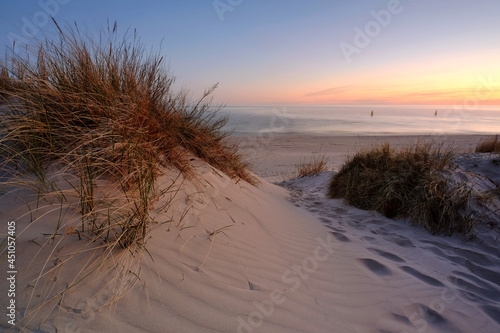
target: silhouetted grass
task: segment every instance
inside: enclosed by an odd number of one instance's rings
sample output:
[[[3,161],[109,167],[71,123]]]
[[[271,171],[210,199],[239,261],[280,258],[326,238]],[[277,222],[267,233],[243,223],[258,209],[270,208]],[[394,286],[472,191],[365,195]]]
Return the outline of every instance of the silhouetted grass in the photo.
[[[0,62],[0,103],[7,96],[7,92],[11,90],[11,82],[10,77],[8,73],[8,69],[2,64]]]
[[[477,146],[475,150],[475,152],[479,153],[496,152],[500,152],[500,141],[498,137],[498,134],[494,137],[489,139],[482,140]]]
[[[361,209],[378,211],[388,217],[400,217],[409,219],[413,224],[421,226],[435,234],[469,233],[473,225],[472,219],[465,213],[471,193],[465,186],[450,187],[446,179],[440,175],[440,171],[451,165],[453,154],[451,150],[445,150],[435,149],[428,145],[421,145],[396,151],[386,144],[377,148],[356,154],[345,163],[339,172],[332,179],[329,186],[328,196],[332,198],[342,198],[349,204]]]

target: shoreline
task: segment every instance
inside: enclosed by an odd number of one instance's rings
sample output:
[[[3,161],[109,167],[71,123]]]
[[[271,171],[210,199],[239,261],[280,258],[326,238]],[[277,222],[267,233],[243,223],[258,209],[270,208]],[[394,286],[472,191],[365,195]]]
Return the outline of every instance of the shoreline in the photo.
[[[269,182],[278,182],[290,179],[293,175],[297,163],[314,155],[325,155],[328,159],[328,167],[332,170],[338,170],[348,156],[361,150],[387,143],[396,148],[401,148],[419,143],[442,145],[446,147],[450,146],[460,153],[472,152],[480,141],[491,137],[491,135],[409,135],[387,136],[352,136],[334,135],[330,136],[273,134],[268,136],[229,136],[230,143],[235,143],[239,145],[245,161],[250,164],[250,170]]]

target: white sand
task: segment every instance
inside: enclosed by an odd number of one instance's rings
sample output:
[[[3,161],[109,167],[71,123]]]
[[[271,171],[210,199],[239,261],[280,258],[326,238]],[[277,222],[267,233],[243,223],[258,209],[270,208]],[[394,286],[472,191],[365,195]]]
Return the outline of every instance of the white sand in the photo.
[[[128,252],[119,253],[106,263],[107,274],[97,273],[50,304],[55,309],[51,314],[44,310],[35,312],[28,331],[45,332],[102,332],[454,332],[500,332],[500,254],[497,233],[480,227],[477,240],[465,244],[459,237],[432,236],[420,229],[384,217],[377,213],[363,211],[344,205],[341,201],[326,199],[323,192],[332,172],[288,182],[279,187],[263,180],[258,187],[229,179],[203,162],[198,162],[199,180],[177,180],[178,193],[171,192],[159,199],[151,213],[157,222],[175,221],[171,223],[158,223],[150,233],[147,243],[148,254],[140,251],[131,256]],[[28,190],[2,197],[0,210],[2,235],[7,235],[6,221],[16,220],[18,233],[16,242],[18,319],[29,318],[33,311],[25,311],[29,298],[31,307],[48,295],[71,284],[80,269],[91,265],[91,254],[83,253],[64,263],[70,253],[85,242],[72,235],[59,242],[47,243],[42,250],[37,244],[44,244],[59,216],[58,202],[44,207],[37,222],[21,233],[30,221],[26,205],[19,197],[32,204]],[[271,180],[283,177],[283,170],[289,172],[296,158],[318,151],[336,157],[337,164],[342,154],[371,143],[374,139],[301,137],[302,147],[294,146],[295,137],[246,148],[253,152],[255,172]],[[462,159],[459,164],[468,169],[476,168],[498,185],[500,178],[495,176],[499,166],[491,162],[494,156],[472,155]],[[477,187],[495,187],[491,181],[468,172],[452,176],[468,178]],[[8,303],[6,279],[3,274],[0,283],[0,307],[5,310]],[[123,286],[131,289],[114,304],[104,306],[127,281]],[[73,205],[62,221],[75,224],[78,213]],[[33,289],[34,279],[45,263],[44,272],[55,267]],[[164,187],[170,185],[175,173],[169,172],[158,181]],[[461,147],[469,149],[475,145],[475,138],[462,138]],[[174,201],[167,211],[161,207],[172,196]],[[6,315],[1,315],[0,325],[7,328]],[[116,272],[122,272],[115,282]]]

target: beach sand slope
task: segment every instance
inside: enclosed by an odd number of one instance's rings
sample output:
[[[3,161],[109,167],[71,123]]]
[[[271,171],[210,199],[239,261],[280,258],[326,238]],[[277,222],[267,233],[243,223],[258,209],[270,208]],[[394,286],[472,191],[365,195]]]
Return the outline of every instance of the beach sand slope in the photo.
[[[119,251],[96,273],[50,303],[49,310],[34,312],[29,308],[41,303],[41,298],[52,295],[72,284],[81,269],[100,256],[94,252],[78,254],[73,261],[65,261],[78,242],[77,234],[63,240],[43,243],[60,213],[55,203],[31,226],[25,202],[19,199],[30,194],[21,192],[6,196],[1,208],[2,220],[16,220],[19,232],[17,242],[18,273],[17,290],[18,320],[33,332],[365,332],[498,332],[500,328],[500,259],[497,240],[485,230],[475,242],[463,243],[460,239],[432,236],[420,229],[383,217],[377,213],[362,211],[345,205],[339,200],[326,199],[324,194],[331,172],[287,182],[280,187],[262,180],[258,187],[229,178],[200,160],[197,164],[197,177],[185,178],[168,171],[158,181],[159,187],[175,188],[158,199],[150,213],[155,222],[146,241],[147,251]],[[35,289],[33,281],[49,266],[58,267],[45,276]],[[1,290],[7,290],[6,280],[2,275]],[[0,306],[5,310],[7,298],[1,297]],[[75,218],[78,212],[69,212],[65,219]],[[3,328],[9,328],[4,316],[0,321]]]

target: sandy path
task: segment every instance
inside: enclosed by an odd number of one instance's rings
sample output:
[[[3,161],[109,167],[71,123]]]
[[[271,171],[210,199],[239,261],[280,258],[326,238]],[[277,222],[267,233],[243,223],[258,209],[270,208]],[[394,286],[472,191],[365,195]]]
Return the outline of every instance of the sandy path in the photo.
[[[387,310],[376,325],[380,330],[393,332],[394,328],[398,327],[397,332],[411,332],[409,327],[404,328],[405,324],[412,326],[416,332],[471,332],[475,331],[496,332],[500,326],[500,243],[498,239],[499,234],[487,228],[481,228],[476,240],[465,243],[459,236],[450,237],[434,236],[419,228],[410,226],[404,222],[386,218],[379,213],[360,210],[346,205],[340,200],[326,199],[325,194],[332,172],[325,172],[318,175],[289,181],[279,184],[290,190],[292,203],[309,211],[321,221],[340,244],[331,260],[340,263],[350,262],[357,263],[360,271],[356,273],[347,271],[335,272],[337,281],[356,281],[356,275],[364,271],[372,274],[373,279],[369,284],[369,288],[359,297],[364,297],[374,308]]]

